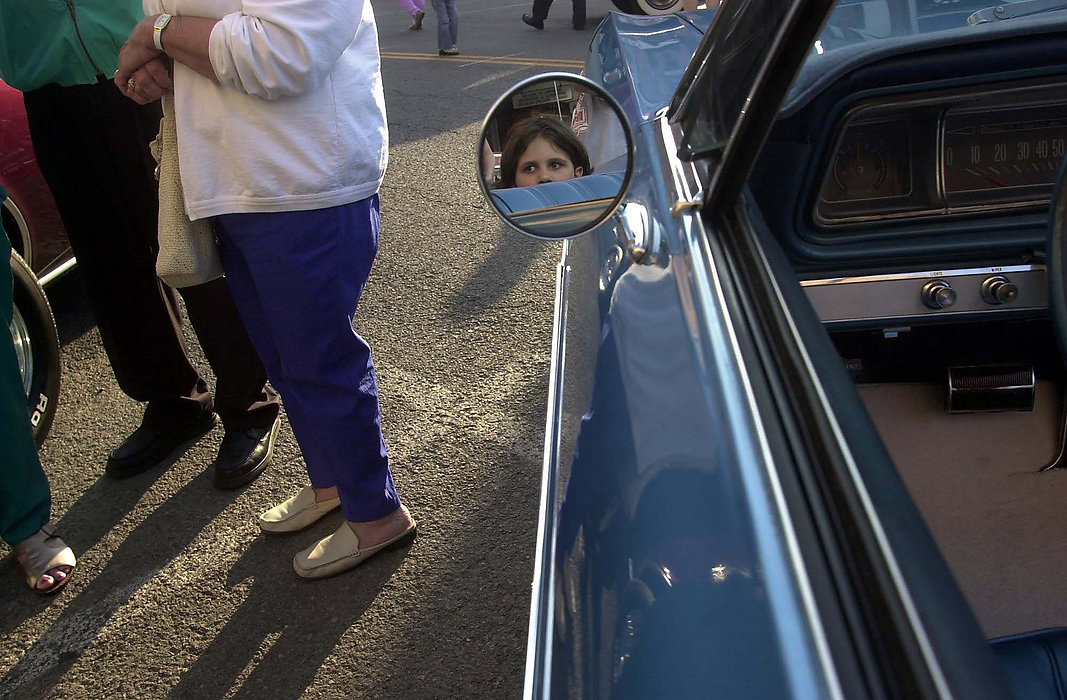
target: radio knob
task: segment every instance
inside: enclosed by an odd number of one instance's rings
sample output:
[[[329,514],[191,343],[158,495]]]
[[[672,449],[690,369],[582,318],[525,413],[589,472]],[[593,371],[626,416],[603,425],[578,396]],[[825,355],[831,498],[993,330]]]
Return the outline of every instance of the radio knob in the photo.
[[[997,275],[988,278],[982,282],[981,289],[982,298],[988,303],[992,305],[1008,304],[1014,302],[1018,296],[1018,288],[1005,277],[1001,275]]]
[[[941,309],[950,307],[956,302],[957,296],[956,292],[952,289],[948,283],[942,280],[928,282],[922,289],[922,300],[925,305],[932,309]]]

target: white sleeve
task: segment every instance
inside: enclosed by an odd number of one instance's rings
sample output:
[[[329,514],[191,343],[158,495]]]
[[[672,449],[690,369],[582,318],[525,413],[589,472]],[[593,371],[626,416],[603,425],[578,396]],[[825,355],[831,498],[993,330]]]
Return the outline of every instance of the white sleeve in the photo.
[[[221,84],[255,96],[271,99],[302,94],[314,89],[324,80],[347,47],[352,43],[361,20],[364,0],[244,0],[241,12],[226,15],[213,27],[209,42],[209,59]]]

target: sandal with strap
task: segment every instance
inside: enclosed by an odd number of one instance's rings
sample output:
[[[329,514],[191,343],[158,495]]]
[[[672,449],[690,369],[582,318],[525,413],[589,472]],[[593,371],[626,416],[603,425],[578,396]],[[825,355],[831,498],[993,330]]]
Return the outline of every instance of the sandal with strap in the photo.
[[[70,579],[76,564],[76,558],[73,552],[58,535],[54,525],[49,522],[29,538],[15,545],[13,549],[18,563],[23,571],[27,584],[38,594],[54,594],[63,588]],[[38,587],[38,582],[46,575],[52,579],[53,584],[45,588]],[[56,576],[56,572],[62,572],[62,578]]]

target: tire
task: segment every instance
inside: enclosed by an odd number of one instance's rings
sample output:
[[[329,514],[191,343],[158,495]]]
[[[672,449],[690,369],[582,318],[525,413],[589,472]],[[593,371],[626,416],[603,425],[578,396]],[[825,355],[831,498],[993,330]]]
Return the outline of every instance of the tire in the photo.
[[[616,7],[616,8],[622,12],[630,14],[642,14],[642,13],[635,0],[611,0]]]
[[[682,0],[612,0],[616,7],[620,10],[630,14],[659,15],[676,13],[682,11]]]
[[[13,297],[14,302],[13,319],[10,328],[27,398],[28,408],[37,446],[42,444],[52,424],[59,398],[60,380],[60,351],[58,335],[53,315],[43,289],[23,258],[13,251],[10,262],[14,282]]]

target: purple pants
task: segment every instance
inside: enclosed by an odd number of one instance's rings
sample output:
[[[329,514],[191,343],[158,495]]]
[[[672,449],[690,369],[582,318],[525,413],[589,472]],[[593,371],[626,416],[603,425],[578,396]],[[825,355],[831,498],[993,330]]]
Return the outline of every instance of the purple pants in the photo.
[[[414,17],[416,11],[425,11],[425,0],[397,0],[397,2],[410,16]]]
[[[386,516],[400,506],[389,467],[385,443],[382,435],[376,379],[369,346],[352,328],[356,308],[377,251],[380,220],[378,194],[354,203],[326,209],[296,212],[231,214],[214,218],[226,279],[246,329],[267,370],[268,377],[281,396],[291,427],[303,454],[312,485],[317,488],[337,487],[346,520],[365,523]]]

